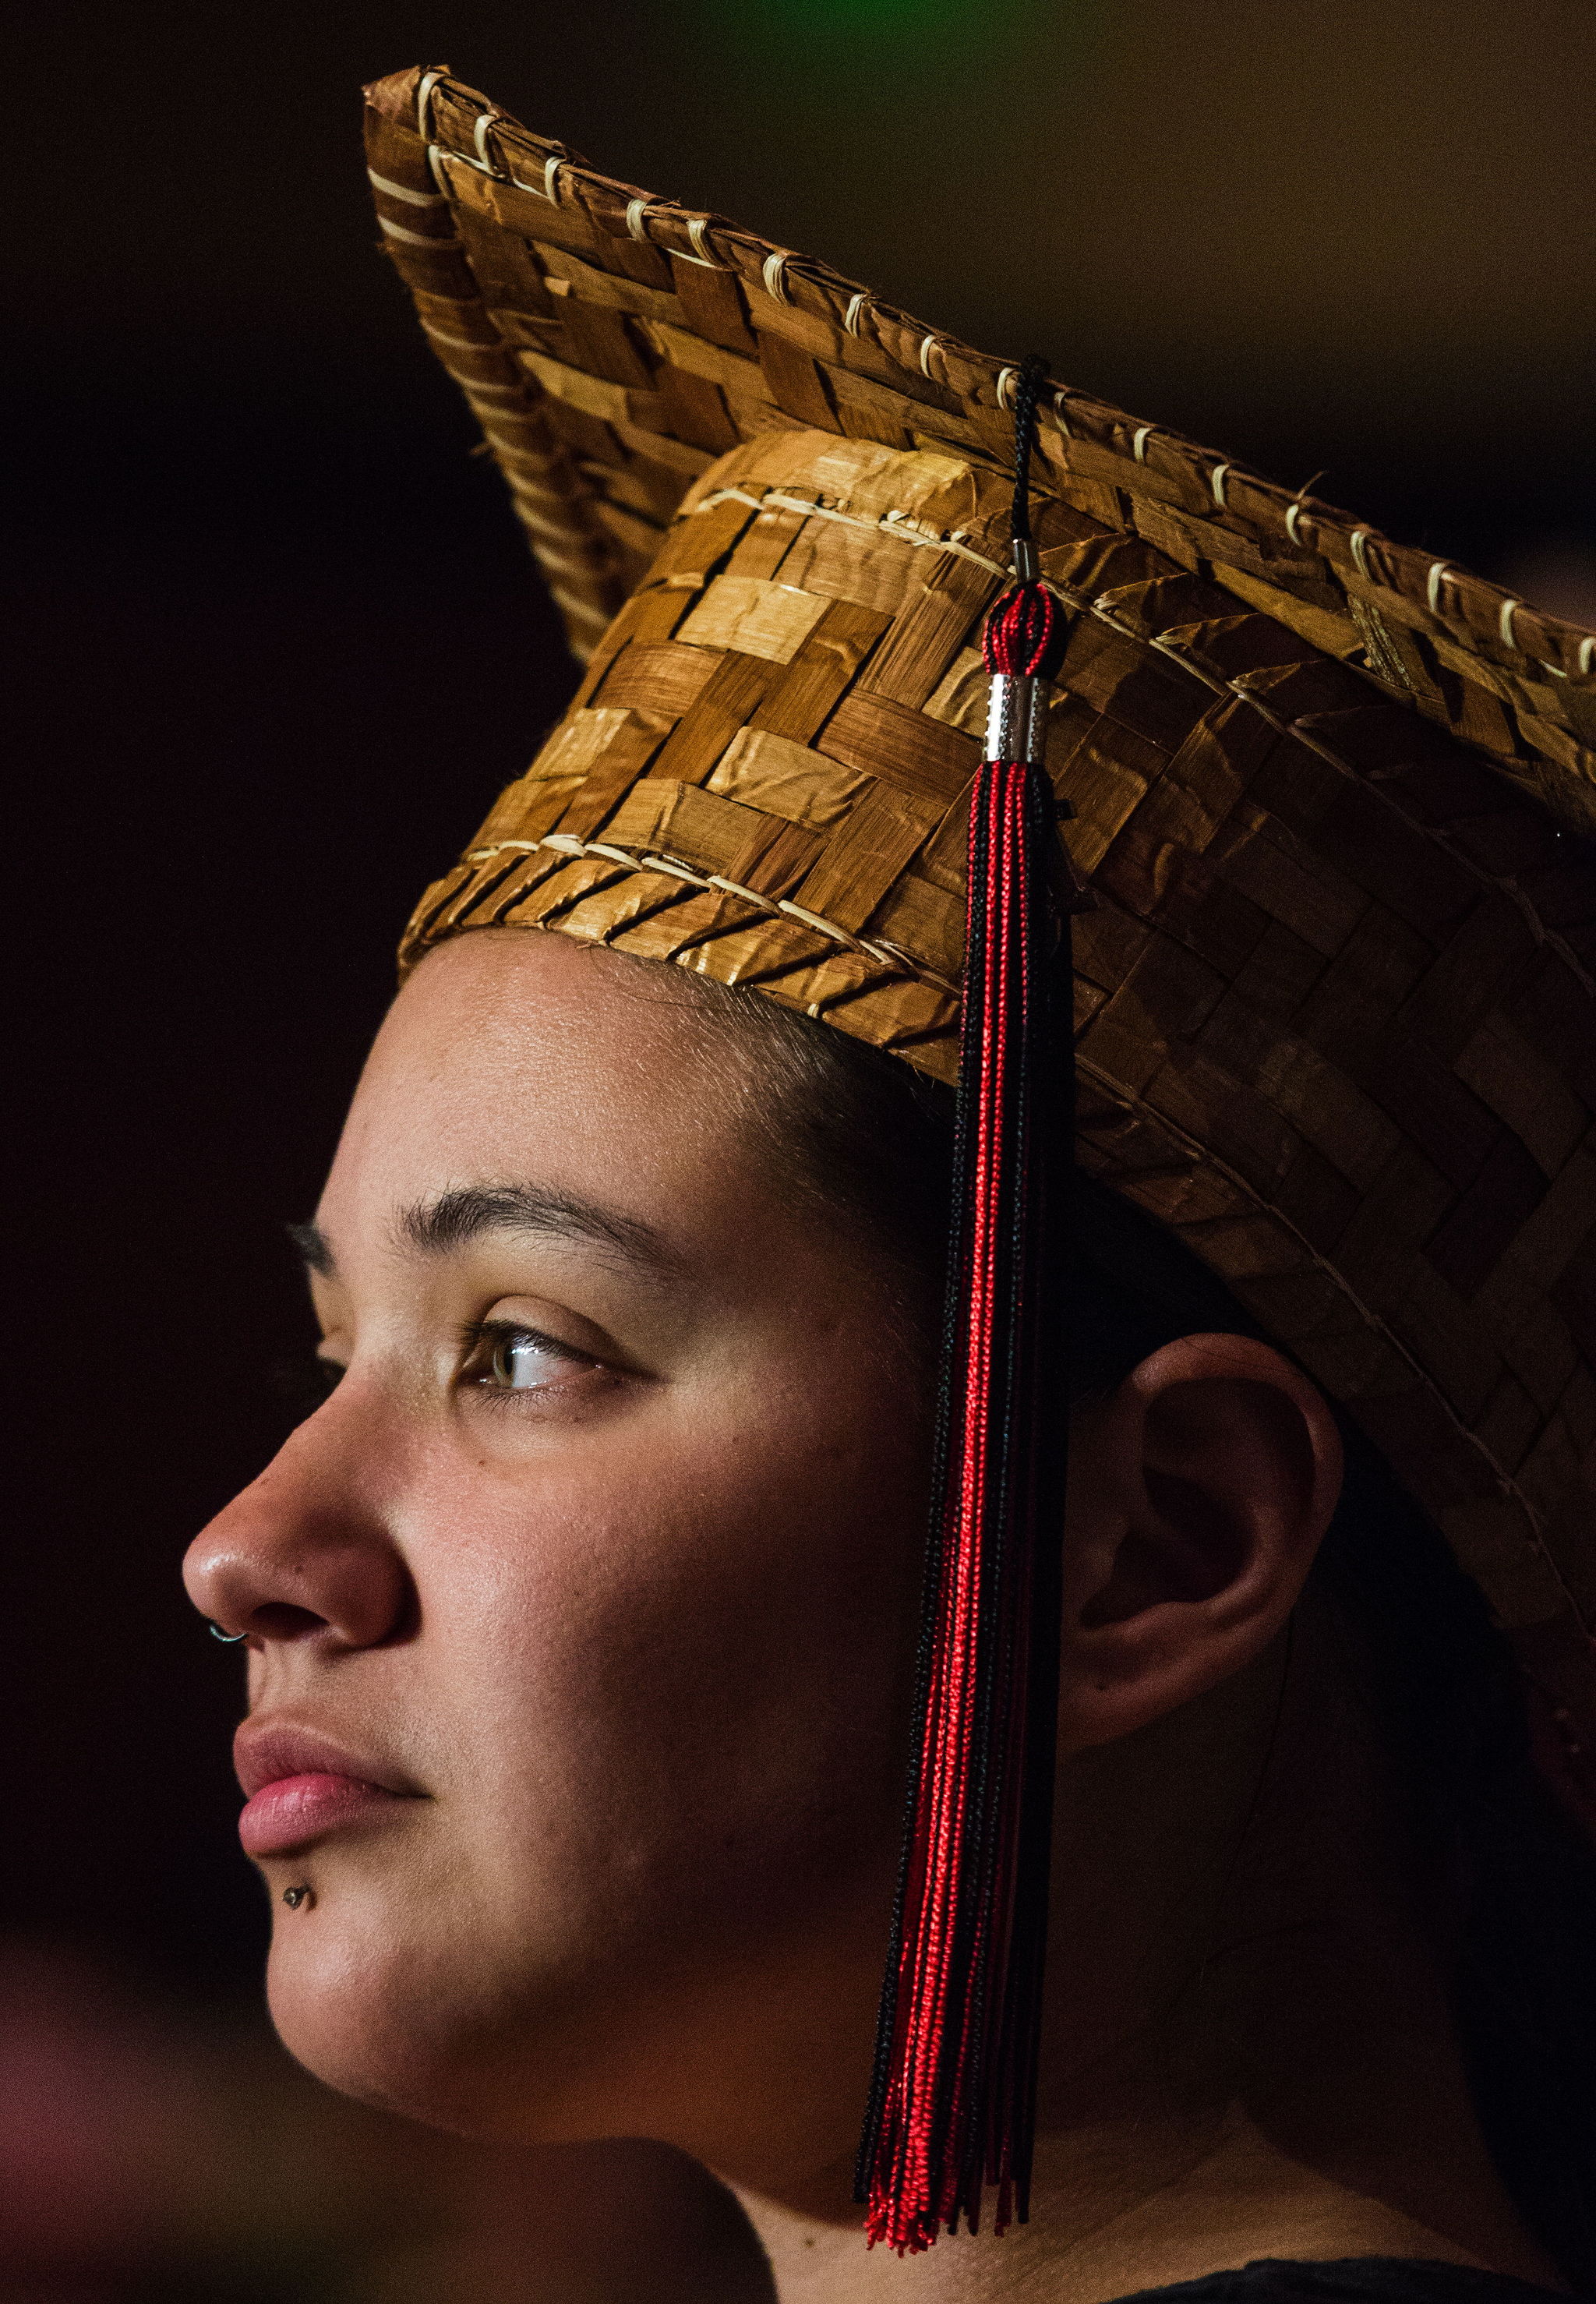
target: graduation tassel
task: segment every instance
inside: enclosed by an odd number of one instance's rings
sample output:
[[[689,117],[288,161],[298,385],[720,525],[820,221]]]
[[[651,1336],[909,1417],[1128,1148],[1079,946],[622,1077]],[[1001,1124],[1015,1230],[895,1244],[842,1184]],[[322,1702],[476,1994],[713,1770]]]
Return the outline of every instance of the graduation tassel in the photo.
[[[967,936],[950,1245],[933,1516],[924,1597],[905,1847],[857,2181],[869,2238],[906,2254],[931,2246],[940,2230],[978,2229],[984,2184],[996,2186],[995,2229],[1027,2215],[1047,1906],[1057,1691],[1066,1393],[1061,1267],[1065,1191],[1073,1144],[1069,914],[1075,893],[1057,833],[1054,794],[1042,765],[1049,673],[1062,646],[1062,615],[1041,578],[1028,517],[1028,468],[1042,362],[1027,361],[1016,387],[1015,582],[990,612],[983,646],[992,685],[986,750],[971,805]]]

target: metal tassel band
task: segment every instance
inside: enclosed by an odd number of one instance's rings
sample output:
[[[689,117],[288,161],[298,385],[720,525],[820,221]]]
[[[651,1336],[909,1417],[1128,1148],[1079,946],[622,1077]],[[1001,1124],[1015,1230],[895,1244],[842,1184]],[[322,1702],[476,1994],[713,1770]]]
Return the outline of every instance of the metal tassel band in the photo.
[[[1051,683],[1038,677],[997,673],[992,677],[984,754],[989,761],[1004,760],[1038,764],[1044,760],[1048,702],[1051,696]]]

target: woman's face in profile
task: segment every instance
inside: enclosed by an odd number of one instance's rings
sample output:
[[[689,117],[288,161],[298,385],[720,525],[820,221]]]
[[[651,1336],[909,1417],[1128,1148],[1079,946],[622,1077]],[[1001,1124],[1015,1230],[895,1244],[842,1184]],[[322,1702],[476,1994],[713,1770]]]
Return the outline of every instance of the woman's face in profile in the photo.
[[[756,1093],[737,1048],[698,1023],[674,970],[623,961],[555,935],[503,931],[445,944],[417,971],[383,1028],[356,1097],[308,1242],[325,1356],[342,1372],[326,1402],[193,1546],[187,1578],[197,1605],[249,1645],[249,1715],[239,1739],[247,1842],[273,1893],[272,2011],[290,2049],[336,2087],[464,2130],[543,2138],[645,2132],[721,2164],[812,2149],[815,2107],[862,2091],[895,1862],[927,1444],[922,1375],[884,1267],[760,1156],[742,1098]]]

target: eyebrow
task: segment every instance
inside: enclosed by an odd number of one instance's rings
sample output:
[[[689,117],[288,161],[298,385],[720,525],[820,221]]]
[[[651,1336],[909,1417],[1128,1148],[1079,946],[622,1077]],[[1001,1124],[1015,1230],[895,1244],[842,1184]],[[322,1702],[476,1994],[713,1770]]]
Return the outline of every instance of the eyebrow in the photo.
[[[614,1259],[656,1280],[677,1277],[681,1262],[655,1230],[645,1223],[574,1195],[527,1185],[499,1183],[454,1189],[402,1211],[396,1229],[401,1246],[426,1256],[446,1255],[492,1232],[528,1232],[595,1245]],[[336,1277],[336,1261],[326,1236],[314,1220],[286,1224],[287,1235],[307,1267],[322,1277]]]
[[[396,1232],[402,1246],[426,1256],[447,1255],[493,1232],[529,1233],[595,1247],[609,1258],[656,1282],[680,1276],[680,1259],[654,1228],[639,1219],[573,1194],[542,1187],[511,1183],[490,1183],[453,1189],[401,1212]]]
[[[284,1227],[289,1239],[308,1268],[323,1277],[334,1277],[336,1266],[331,1248],[325,1235],[314,1222],[291,1222]]]

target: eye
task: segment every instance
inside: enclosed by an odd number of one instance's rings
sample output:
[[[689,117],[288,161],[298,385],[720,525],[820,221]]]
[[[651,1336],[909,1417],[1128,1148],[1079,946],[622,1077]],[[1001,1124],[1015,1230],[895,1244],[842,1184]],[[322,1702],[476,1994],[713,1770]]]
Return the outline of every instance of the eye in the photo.
[[[295,1424],[305,1419],[325,1402],[344,1373],[343,1366],[319,1352],[274,1363],[269,1372],[269,1386],[276,1400],[288,1410]]]
[[[462,1380],[494,1391],[528,1393],[546,1389],[574,1371],[595,1366],[588,1358],[539,1331],[506,1323],[487,1323],[472,1332],[475,1341],[462,1370]]]

